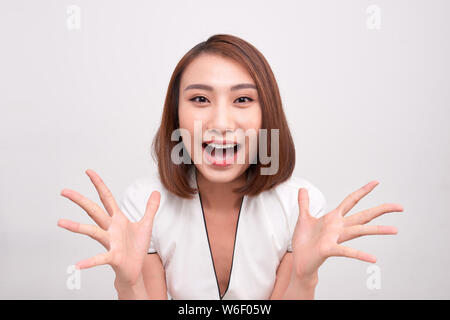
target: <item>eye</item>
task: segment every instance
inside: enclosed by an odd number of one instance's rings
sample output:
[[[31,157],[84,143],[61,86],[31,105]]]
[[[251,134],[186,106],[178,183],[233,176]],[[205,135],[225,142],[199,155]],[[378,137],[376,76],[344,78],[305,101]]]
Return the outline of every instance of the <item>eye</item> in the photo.
[[[238,97],[240,98],[236,99],[237,100],[235,101],[240,100],[240,102],[244,102],[244,103],[246,102],[239,99],[248,99],[249,101],[247,102],[250,102],[254,100],[248,97],[242,96],[244,97]]]
[[[207,99],[203,96],[197,96],[195,97],[190,99],[190,101],[197,102],[201,104],[207,101],[209,100]],[[200,101],[198,100],[197,99],[197,98],[201,99]],[[205,99],[206,101],[204,101]]]

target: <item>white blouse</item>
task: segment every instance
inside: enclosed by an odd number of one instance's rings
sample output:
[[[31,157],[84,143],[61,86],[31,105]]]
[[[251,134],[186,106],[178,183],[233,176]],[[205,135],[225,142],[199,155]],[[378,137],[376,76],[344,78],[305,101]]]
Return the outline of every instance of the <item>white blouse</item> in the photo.
[[[291,242],[299,211],[298,198],[298,189],[303,186],[308,190],[311,215],[318,217],[326,213],[326,201],[319,189],[304,179],[291,176],[288,180],[270,190],[265,191],[254,197],[244,196],[241,206],[236,230],[232,263],[228,286],[221,298],[217,277],[214,267],[200,195],[197,193],[193,199],[186,199],[176,196],[165,189],[155,172],[154,176],[138,178],[125,190],[120,205],[122,212],[133,222],[139,221],[144,215],[148,199],[152,191],[156,190],[161,193],[160,205],[154,219],[151,239],[148,252],[159,254],[165,270],[168,299],[191,299],[195,300],[210,299],[269,299],[275,284],[277,268],[286,252],[292,251]],[[195,174],[196,170],[191,170],[190,179],[191,186],[197,187]]]

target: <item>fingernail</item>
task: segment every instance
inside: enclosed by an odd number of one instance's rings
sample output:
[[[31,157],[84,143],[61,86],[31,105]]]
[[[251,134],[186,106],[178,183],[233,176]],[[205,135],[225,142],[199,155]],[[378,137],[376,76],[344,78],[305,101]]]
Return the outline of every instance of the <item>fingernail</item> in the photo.
[[[66,227],[65,222],[65,220],[61,219],[59,221],[58,219],[57,225],[60,227],[64,228]]]

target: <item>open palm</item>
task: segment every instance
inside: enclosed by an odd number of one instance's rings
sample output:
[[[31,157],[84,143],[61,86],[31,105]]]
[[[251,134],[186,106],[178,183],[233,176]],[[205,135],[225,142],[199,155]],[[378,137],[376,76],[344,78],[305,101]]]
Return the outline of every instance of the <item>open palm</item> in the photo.
[[[396,204],[383,204],[374,208],[368,209],[347,217],[345,215],[366,195],[378,185],[378,181],[372,181],[345,198],[338,207],[334,209],[327,214],[319,218],[311,216],[309,212],[309,197],[306,188],[300,188],[298,194],[299,210],[299,214],[292,241],[293,253],[293,272],[300,276],[309,276],[314,274],[325,260],[331,256],[341,256],[353,258],[372,263],[376,262],[376,258],[372,255],[352,248],[341,245],[341,243],[361,236],[370,235],[380,235],[397,234],[397,229],[392,226],[374,226],[364,225],[379,215],[390,212],[396,212],[403,211],[402,205]]]
[[[109,264],[115,270],[116,274],[121,280],[130,284],[135,284],[141,272],[144,259],[147,253],[151,236],[153,221],[155,215],[158,209],[160,200],[160,193],[156,191],[152,192],[148,200],[145,215],[139,222],[131,222],[120,210],[112,194],[97,173],[90,169],[85,172],[90,178],[95,187],[106,210],[106,212],[98,205],[77,192],[69,189],[63,189],[61,195],[71,200],[84,209],[97,225],[80,224],[80,223],[65,219],[60,219],[57,225],[70,231],[87,235],[101,243],[108,251],[78,262],[77,267],[83,269],[105,264]]]

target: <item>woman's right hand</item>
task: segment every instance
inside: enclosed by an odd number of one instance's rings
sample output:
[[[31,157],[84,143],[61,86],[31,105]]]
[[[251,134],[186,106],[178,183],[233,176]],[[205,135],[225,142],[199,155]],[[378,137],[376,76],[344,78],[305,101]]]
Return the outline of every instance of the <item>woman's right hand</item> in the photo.
[[[141,275],[142,266],[148,250],[151,237],[153,222],[154,217],[159,207],[160,199],[160,193],[157,191],[153,191],[148,200],[144,216],[140,221],[133,223],[121,212],[111,192],[106,186],[98,174],[89,168],[86,172],[94,185],[105,208],[106,212],[98,205],[77,192],[69,189],[63,189],[60,194],[74,202],[87,212],[88,215],[95,221],[97,225],[82,224],[66,219],[60,219],[57,225],[70,231],[87,235],[101,243],[108,251],[78,262],[76,266],[81,269],[89,268],[100,265],[108,264],[112,267],[116,274],[116,281],[130,285],[135,285]]]

